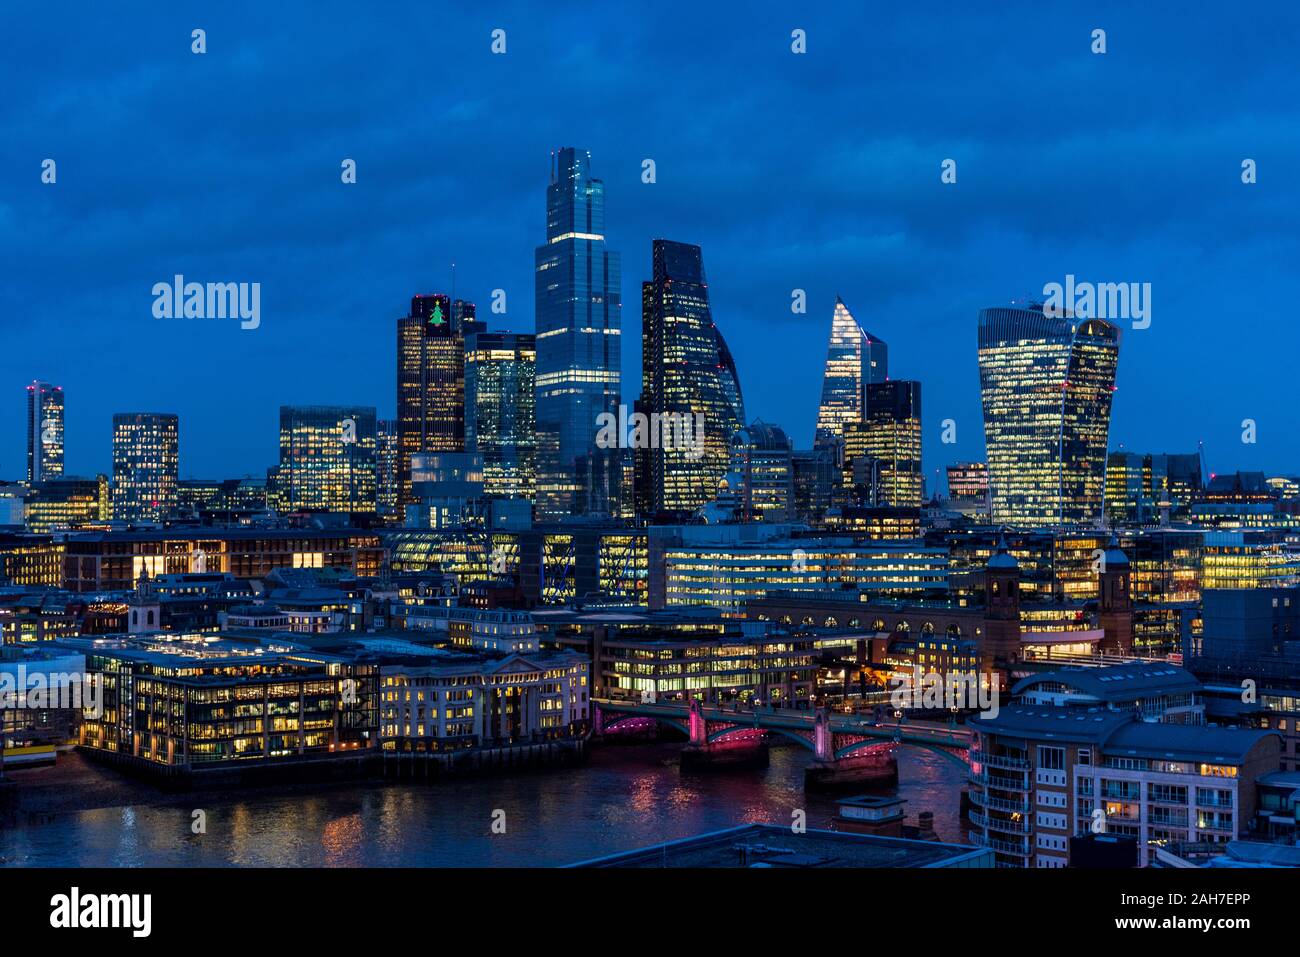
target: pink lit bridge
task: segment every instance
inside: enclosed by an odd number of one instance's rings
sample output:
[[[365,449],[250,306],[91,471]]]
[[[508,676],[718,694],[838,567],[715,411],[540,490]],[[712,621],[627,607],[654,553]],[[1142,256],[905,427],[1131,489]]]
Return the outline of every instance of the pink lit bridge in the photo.
[[[896,747],[906,745],[927,749],[969,768],[972,733],[964,728],[914,723],[879,723],[858,715],[836,715],[824,707],[811,712],[792,709],[744,710],[736,711],[706,707],[694,699],[689,703],[646,703],[628,700],[594,699],[593,732],[597,737],[613,737],[663,725],[675,728],[688,737],[687,752],[696,756],[726,760],[727,755],[761,748],[769,735],[788,739],[813,752],[814,758],[807,780],[832,784],[861,782],[877,775]]]

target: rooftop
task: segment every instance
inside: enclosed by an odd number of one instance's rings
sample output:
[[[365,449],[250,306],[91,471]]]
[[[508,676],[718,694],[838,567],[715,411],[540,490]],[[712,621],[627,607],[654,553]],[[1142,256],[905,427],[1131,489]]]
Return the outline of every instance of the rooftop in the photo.
[[[788,825],[750,824],[577,863],[571,867],[689,868],[890,868],[993,867],[992,852],[973,846],[811,829],[795,834]]]

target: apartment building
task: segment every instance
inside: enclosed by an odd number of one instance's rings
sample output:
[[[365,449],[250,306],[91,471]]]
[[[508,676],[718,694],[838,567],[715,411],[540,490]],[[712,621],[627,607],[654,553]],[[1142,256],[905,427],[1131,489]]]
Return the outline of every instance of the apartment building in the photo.
[[[972,723],[971,840],[994,851],[999,867],[1067,867],[1070,836],[1094,833],[1125,835],[1137,839],[1140,866],[1147,866],[1153,847],[1172,842],[1226,842],[1244,836],[1258,808],[1258,778],[1279,768],[1280,737],[1267,731],[1144,721],[1136,711],[1024,703],[1002,708],[995,716],[982,715]]]

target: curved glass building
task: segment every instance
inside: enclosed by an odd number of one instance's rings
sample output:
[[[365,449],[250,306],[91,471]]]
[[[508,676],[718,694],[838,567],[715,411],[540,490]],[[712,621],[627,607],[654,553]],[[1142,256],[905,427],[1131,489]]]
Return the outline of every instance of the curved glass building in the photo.
[[[1040,303],[982,309],[978,327],[978,353],[993,522],[1025,529],[1096,523],[1102,514],[1108,432],[1119,349],[1119,328],[1101,319],[1087,319],[1074,324],[1069,317],[1046,316]]]
[[[659,447],[637,448],[638,482],[643,485],[642,508],[649,513],[693,511],[713,500],[729,464],[731,436],[745,424],[743,398],[733,357],[712,318],[700,246],[657,239],[652,244],[652,280],[643,284],[643,394],[636,408],[645,415],[702,417],[703,434],[697,448]]]

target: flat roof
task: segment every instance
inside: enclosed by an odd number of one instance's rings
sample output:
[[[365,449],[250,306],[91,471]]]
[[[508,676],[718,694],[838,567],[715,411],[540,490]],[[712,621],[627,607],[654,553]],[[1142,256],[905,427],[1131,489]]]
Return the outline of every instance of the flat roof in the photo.
[[[797,834],[787,825],[748,824],[568,865],[574,867],[687,868],[923,868],[955,866],[994,867],[993,852],[975,846],[813,829]]]

